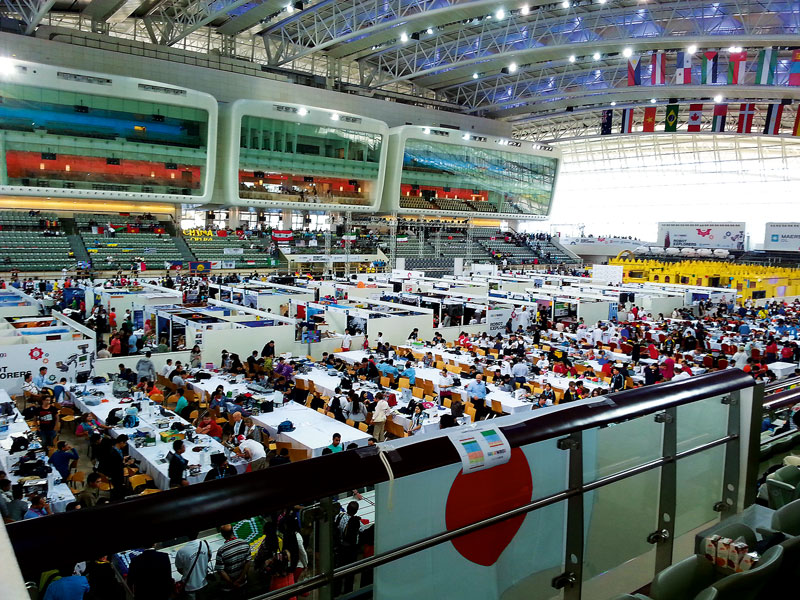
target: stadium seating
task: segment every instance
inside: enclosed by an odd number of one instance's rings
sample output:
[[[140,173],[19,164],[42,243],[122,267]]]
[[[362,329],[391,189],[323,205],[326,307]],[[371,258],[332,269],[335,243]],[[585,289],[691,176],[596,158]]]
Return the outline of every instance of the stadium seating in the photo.
[[[56,222],[57,218],[54,214],[42,213],[31,216],[28,212],[2,211],[0,215],[0,268],[7,270],[14,268],[23,271],[54,271],[73,267],[76,263],[72,246],[59,224],[49,228],[50,232],[54,232],[58,235],[45,235],[46,221]]]
[[[236,268],[267,268],[273,266],[276,262],[272,255],[262,249],[269,248],[271,241],[267,238],[241,239],[234,235],[224,237],[215,237],[208,241],[198,241],[191,238],[184,239],[192,252],[199,261],[233,261]],[[241,254],[225,254],[225,248],[241,249]]]

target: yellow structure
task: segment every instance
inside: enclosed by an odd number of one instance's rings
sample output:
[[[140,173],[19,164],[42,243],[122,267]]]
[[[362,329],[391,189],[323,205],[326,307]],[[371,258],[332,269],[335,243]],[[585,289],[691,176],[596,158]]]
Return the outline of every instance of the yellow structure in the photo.
[[[785,268],[769,266],[731,263],[720,261],[703,261],[691,260],[675,262],[668,262],[646,259],[633,259],[618,257],[611,260],[610,264],[623,266],[623,281],[628,282],[655,282],[735,289],[739,291],[742,299],[753,298],[777,298],[800,295],[800,269]]]

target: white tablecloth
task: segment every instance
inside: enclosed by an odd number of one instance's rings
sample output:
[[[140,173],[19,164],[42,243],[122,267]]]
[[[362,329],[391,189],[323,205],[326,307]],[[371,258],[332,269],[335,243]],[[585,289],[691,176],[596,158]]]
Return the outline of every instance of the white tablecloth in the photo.
[[[271,436],[281,442],[285,442],[311,450],[313,456],[319,456],[324,448],[331,444],[333,433],[339,433],[342,437],[342,443],[345,447],[351,443],[355,443],[360,447],[366,445],[370,435],[358,429],[349,426],[303,405],[293,402],[289,402],[282,406],[276,406],[274,412],[261,414],[252,416],[253,422],[270,432]],[[287,420],[292,422],[295,428],[293,432],[284,432],[278,435],[277,430],[280,423]]]
[[[778,378],[786,377],[793,374],[795,369],[799,366],[795,363],[781,362],[775,362],[767,365],[768,369],[773,371]]]
[[[11,454],[7,451],[11,448],[12,438],[20,434],[27,433],[30,428],[15,406],[14,411],[15,420],[9,424],[8,432],[3,434],[0,450],[0,468],[6,471],[9,480],[14,484],[20,479],[11,472],[12,466],[24,456],[25,452],[19,452]],[[55,478],[52,484],[48,483],[47,498],[52,510],[56,512],[64,512],[68,504],[76,499],[66,483],[55,483],[60,480],[60,474],[51,466]],[[0,389],[0,403],[13,402],[5,389]]]
[[[157,445],[146,447],[135,447],[133,440],[129,440],[128,446],[130,456],[139,461],[143,473],[152,476],[157,487],[161,489],[169,489],[168,461],[164,460],[172,448],[172,444],[160,442],[159,430],[154,423],[155,418],[142,411],[139,415],[140,423],[137,428],[131,429],[116,427],[109,431],[114,438],[124,433],[130,436],[137,430],[153,432]],[[209,455],[225,452],[225,448],[218,442],[210,437],[201,435],[195,444],[185,440],[186,450],[184,456],[190,463],[202,465],[198,474],[191,475],[186,471],[186,479],[193,484],[203,480],[211,467]],[[103,424],[113,409],[130,407],[130,403],[122,403],[110,393],[110,383],[92,388],[105,393],[100,398],[109,400],[96,406],[86,405],[86,396],[76,396],[75,404],[83,412],[93,412]],[[247,461],[231,455],[229,462],[240,474],[246,470]],[[184,424],[189,424],[183,419],[176,415],[170,418],[170,422],[178,421]],[[202,452],[193,452],[193,447],[203,447],[207,449]]]

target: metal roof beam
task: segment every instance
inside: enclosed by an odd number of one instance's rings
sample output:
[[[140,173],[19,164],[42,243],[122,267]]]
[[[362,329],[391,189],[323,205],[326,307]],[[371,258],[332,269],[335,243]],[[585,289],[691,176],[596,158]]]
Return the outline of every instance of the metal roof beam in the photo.
[[[248,2],[248,0],[199,0],[195,1],[175,0],[166,0],[158,5],[145,17],[145,21],[148,25],[148,29],[152,28],[156,33],[159,44],[171,46],[183,39],[189,34],[210,23],[214,20]]]
[[[3,0],[0,4],[0,12],[8,16],[13,19],[15,18],[22,22],[25,26],[25,34],[29,35],[34,32],[36,28],[43,18],[55,4],[55,0]]]

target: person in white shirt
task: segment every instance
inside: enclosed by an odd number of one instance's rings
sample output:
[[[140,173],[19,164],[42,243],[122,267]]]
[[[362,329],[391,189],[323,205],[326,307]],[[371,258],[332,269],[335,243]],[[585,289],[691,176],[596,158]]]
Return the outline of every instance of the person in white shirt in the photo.
[[[352,343],[352,337],[349,332],[350,331],[346,331],[342,339],[342,351],[349,351]]]
[[[691,377],[688,373],[684,371],[682,365],[675,365],[675,374],[671,381],[676,381],[684,379],[687,379]]]
[[[239,445],[238,447],[242,455],[250,462],[251,470],[254,471],[263,469],[267,467],[266,456],[266,452],[263,445],[259,442],[255,440],[247,438],[239,439]]]
[[[376,341],[376,344],[383,344],[384,342],[383,332],[379,332],[377,337],[375,341]]]
[[[373,431],[373,435],[379,442],[383,442],[385,439],[385,424],[387,419],[391,412],[391,408],[388,403],[384,398],[383,394],[379,393],[379,398],[373,411],[372,415]]]
[[[167,378],[172,371],[173,369],[173,363],[172,359],[167,359],[165,365],[162,369],[160,374],[164,377]]]
[[[602,342],[603,336],[603,330],[598,325],[592,332],[592,340],[595,347],[598,343]]]
[[[746,352],[744,346],[738,346],[737,352],[733,354],[732,359],[734,366],[741,369],[747,364],[747,360],[748,356]]]
[[[518,317],[519,324],[525,329],[529,327],[531,320],[530,314],[527,310],[527,307],[523,306],[522,310]]]
[[[185,585],[185,598],[195,600],[198,591],[206,587],[207,581],[208,564],[210,559],[210,548],[208,542],[204,540],[191,540],[178,550],[175,556],[175,568],[182,576],[181,580]]]

